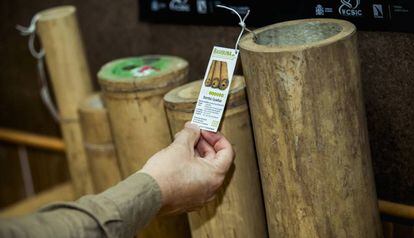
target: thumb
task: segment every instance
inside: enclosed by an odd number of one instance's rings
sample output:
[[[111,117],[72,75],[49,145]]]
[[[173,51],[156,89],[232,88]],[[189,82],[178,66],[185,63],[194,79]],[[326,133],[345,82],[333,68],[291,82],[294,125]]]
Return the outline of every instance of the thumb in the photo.
[[[183,145],[188,146],[194,147],[195,145],[198,141],[200,137],[200,131],[199,127],[195,124],[190,123],[192,122],[187,122],[185,125],[184,129],[179,132],[175,135],[175,138],[174,143],[178,143]]]

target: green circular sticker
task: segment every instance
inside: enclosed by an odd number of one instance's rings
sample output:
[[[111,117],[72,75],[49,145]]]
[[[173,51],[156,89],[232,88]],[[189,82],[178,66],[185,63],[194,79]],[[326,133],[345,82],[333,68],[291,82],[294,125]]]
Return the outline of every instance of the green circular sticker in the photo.
[[[110,67],[104,68],[102,72],[103,76],[108,75],[114,76],[117,78],[137,78],[150,76],[154,76],[158,74],[167,68],[170,62],[170,59],[164,57],[158,56],[150,56],[146,57],[129,58],[120,60],[114,64]]]

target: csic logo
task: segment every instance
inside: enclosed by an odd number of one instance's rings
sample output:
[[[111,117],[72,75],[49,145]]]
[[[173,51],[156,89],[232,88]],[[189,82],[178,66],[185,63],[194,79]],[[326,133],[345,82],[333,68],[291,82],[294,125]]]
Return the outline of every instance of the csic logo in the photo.
[[[321,16],[325,15],[325,11],[323,6],[319,4],[317,6],[316,4],[315,11],[315,15],[320,16]]]
[[[188,0],[171,0],[171,3],[170,1],[169,6],[170,10],[174,11],[183,12],[190,12],[190,5],[188,4]]]
[[[360,4],[360,0],[341,0],[341,5],[339,8],[339,13],[343,16],[355,17],[359,17],[362,16],[362,10],[358,8]]]

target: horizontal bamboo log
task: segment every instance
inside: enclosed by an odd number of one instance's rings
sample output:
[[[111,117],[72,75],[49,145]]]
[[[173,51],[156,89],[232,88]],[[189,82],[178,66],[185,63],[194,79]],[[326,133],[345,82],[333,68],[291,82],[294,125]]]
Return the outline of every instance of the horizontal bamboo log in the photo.
[[[240,51],[247,88],[265,200],[267,218],[270,237],[377,237],[382,236],[375,190],[361,86],[355,27],[350,22],[332,19],[307,19],[280,23],[259,29],[245,36],[240,43]]]
[[[239,76],[235,76],[232,83],[229,96],[220,131],[229,139],[234,147],[236,156],[235,162],[226,178],[224,188],[221,189],[216,199],[211,203],[207,205],[199,211],[195,212],[189,213],[189,219],[193,238],[224,237],[267,237],[265,215],[253,139],[247,102],[245,96],[245,86],[243,77]],[[164,99],[172,135],[176,133],[182,129],[186,121],[191,121],[192,115],[196,104],[202,81],[196,81],[174,89],[165,95]]]
[[[0,218],[4,218],[13,217],[24,215],[35,211],[43,206],[53,202],[60,201],[72,201],[76,199],[74,189],[73,184],[68,182],[56,186],[50,189],[40,193],[32,197],[25,199],[14,204],[0,211]]]
[[[79,196],[93,192],[91,179],[86,157],[83,146],[80,126],[78,120],[77,108],[80,102],[88,95],[92,92],[92,84],[76,17],[76,9],[72,6],[65,6],[48,9],[38,13],[37,31],[43,48],[45,52],[46,62],[59,110],[61,128],[66,147],[69,170],[77,196]]]
[[[98,193],[118,183],[121,179],[120,171],[118,165],[115,147],[113,143],[109,120],[107,112],[103,105],[100,94],[96,93],[86,98],[79,108],[79,115],[83,136],[85,148],[88,160],[95,192]]]
[[[152,155],[170,144],[170,135],[168,124],[163,105],[163,95],[173,88],[186,82],[188,71],[188,62],[178,57],[153,55],[140,57],[122,59],[113,61],[103,66],[98,74],[99,82],[103,90],[104,104],[108,111],[114,142],[116,146],[119,163],[122,177],[126,177],[140,169]],[[140,237],[162,237],[181,238],[190,236],[187,220],[185,216],[156,218],[149,226],[140,233]]]
[[[27,146],[35,148],[50,150],[55,151],[64,152],[65,148],[63,141],[59,138],[52,137],[41,135],[33,134],[25,132],[9,129],[4,128],[0,128],[0,141],[21,145]]]
[[[378,201],[379,208],[381,213],[384,214],[390,215],[395,217],[409,219],[414,220],[414,207],[412,206],[397,203],[381,200]]]

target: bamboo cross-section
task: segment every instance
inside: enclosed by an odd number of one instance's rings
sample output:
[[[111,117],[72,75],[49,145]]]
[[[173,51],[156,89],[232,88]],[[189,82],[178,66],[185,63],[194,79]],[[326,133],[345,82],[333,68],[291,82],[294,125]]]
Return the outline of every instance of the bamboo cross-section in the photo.
[[[88,157],[88,160],[95,192],[98,193],[114,185],[120,181],[121,177],[116,155],[115,146],[114,146],[107,112],[103,105],[100,94],[96,93],[86,98],[79,107],[79,114],[83,135],[85,150]]]
[[[79,28],[76,17],[76,9],[72,6],[65,6],[48,9],[38,13],[37,32],[40,38],[41,43],[45,53],[47,67],[52,83],[53,89],[58,105],[60,117],[60,124],[66,148],[69,169],[75,192],[78,197],[93,192],[92,183],[86,157],[83,146],[80,126],[78,120],[77,108],[79,104],[92,90],[92,84]]]
[[[240,51],[247,88],[264,194],[266,211],[270,237],[382,237],[375,191],[361,85],[355,26],[346,21],[331,19],[306,19],[275,24],[256,30],[255,35],[247,34],[240,42]]]
[[[202,208],[200,211],[189,213],[189,217],[193,238],[234,237],[267,237],[265,216],[253,139],[248,108],[245,96],[245,89],[244,78],[240,76],[235,76],[232,83],[225,113],[222,122],[221,131],[231,142],[234,147],[236,156],[234,164],[231,168],[225,181],[223,190],[221,189],[216,200]],[[173,135],[182,129],[186,121],[191,121],[192,115],[196,104],[202,81],[196,81],[171,90],[164,98],[170,127]]]
[[[186,82],[188,71],[188,62],[180,58],[171,56],[150,55],[141,57],[127,58],[113,61],[103,66],[98,74],[99,81],[103,91],[104,104],[108,111],[113,137],[117,152],[121,173],[124,178],[139,170],[153,154],[166,147],[170,144],[170,133],[163,103],[163,95],[173,88]],[[184,238],[190,235],[186,216],[158,217],[145,229],[141,232],[140,237],[161,237]]]

